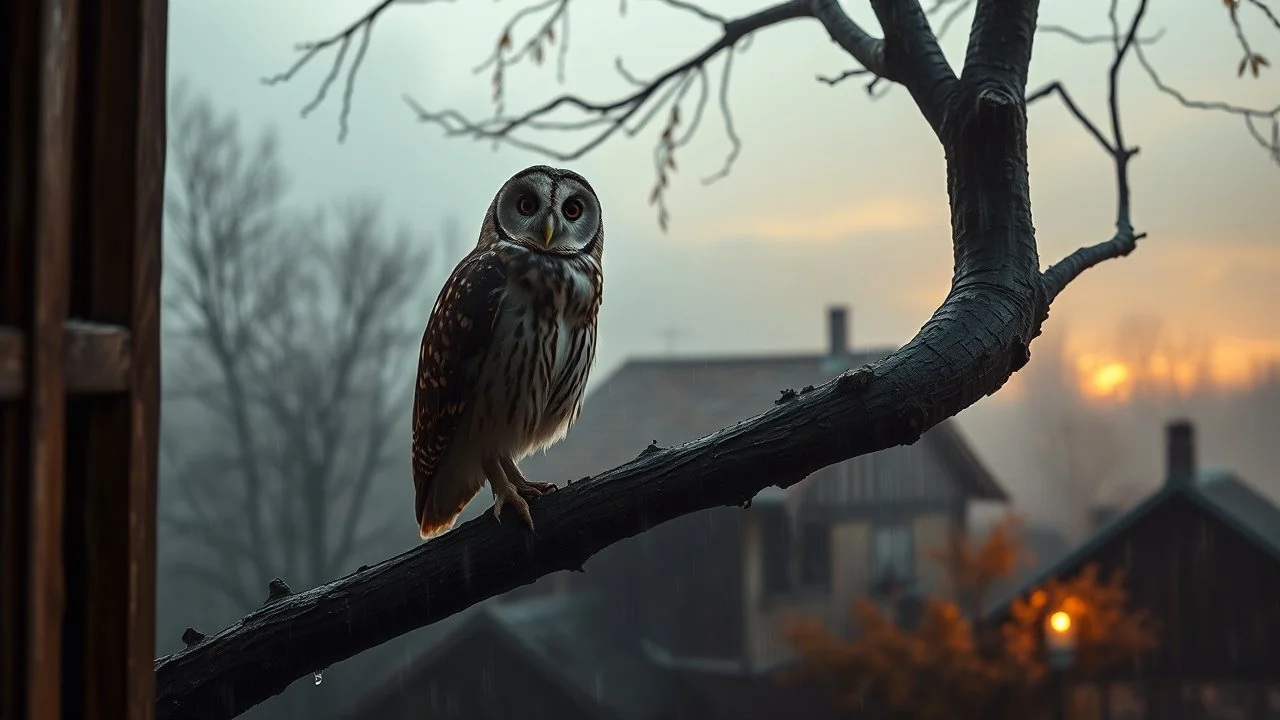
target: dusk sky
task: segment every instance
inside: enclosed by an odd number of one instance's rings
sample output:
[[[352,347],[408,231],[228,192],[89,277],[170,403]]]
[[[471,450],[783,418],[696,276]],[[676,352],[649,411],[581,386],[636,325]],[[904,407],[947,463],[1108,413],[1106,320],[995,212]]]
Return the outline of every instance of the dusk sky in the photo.
[[[854,67],[815,21],[798,20],[762,32],[734,60],[731,106],[743,147],[732,175],[708,187],[699,180],[717,171],[730,147],[713,96],[699,134],[682,153],[669,195],[670,227],[663,235],[647,202],[653,181],[652,150],[661,122],[635,138],[618,137],[571,166],[588,177],[603,200],[607,234],[605,294],[596,381],[629,356],[664,352],[663,329],[681,330],[675,350],[682,354],[815,350],[823,345],[824,307],[835,302],[855,306],[853,340],[859,346],[900,344],[910,338],[946,294],[952,270],[942,149],[901,87],[873,102],[856,79],[832,88],[814,78]],[[487,56],[516,5],[506,2],[405,3],[389,10],[378,24],[357,82],[346,143],[337,144],[340,84],[309,118],[298,117],[329,68],[331,55],[322,56],[290,83],[269,88],[259,81],[295,61],[294,43],[330,35],[367,10],[372,0],[180,0],[170,5],[170,81],[209,95],[219,109],[238,113],[247,131],[276,127],[298,205],[316,205],[359,193],[381,199],[389,221],[430,237],[452,215],[462,230],[449,265],[473,245],[482,215],[497,188],[512,172],[545,159],[530,152],[445,137],[438,126],[418,124],[401,96],[407,93],[429,109],[456,108],[482,119],[491,110],[489,75],[470,71]],[[1168,332],[1209,349],[1211,374],[1220,383],[1243,384],[1254,361],[1280,358],[1280,167],[1248,136],[1241,118],[1185,108],[1155,90],[1136,60],[1124,70],[1122,100],[1126,139],[1142,148],[1131,169],[1135,226],[1150,234],[1133,255],[1089,271],[1056,301],[1044,333],[1064,342],[1089,388],[1109,393],[1125,383],[1117,337],[1122,320],[1156,315]],[[604,101],[629,88],[613,69],[617,55],[637,77],[650,77],[698,51],[718,35],[719,27],[654,0],[629,0],[625,17],[614,2],[574,3],[564,87],[556,85],[556,61],[514,68],[507,77],[507,107],[517,112],[564,90]],[[1031,182],[1042,263],[1111,236],[1116,194],[1110,161],[1055,97],[1030,109]],[[1144,51],[1164,77],[1190,96],[1267,108],[1280,100],[1280,69],[1237,79],[1240,51],[1221,1],[1152,3],[1146,28],[1166,34]],[[1060,36],[1037,36],[1030,86],[1060,79],[1096,122],[1103,125],[1108,44],[1081,47]],[[1044,1],[1039,21],[1094,35],[1109,32],[1105,0]],[[1280,62],[1280,34],[1255,21],[1255,50]],[[967,39],[967,16],[954,26],[943,45],[958,71]],[[767,3],[719,1],[704,5],[724,14],[744,13]],[[867,2],[844,2],[853,17],[875,28]],[[1015,403],[1026,399],[1015,384],[985,403]],[[561,135],[538,139],[566,147],[580,138]],[[712,91],[718,91],[721,59],[711,65]]]

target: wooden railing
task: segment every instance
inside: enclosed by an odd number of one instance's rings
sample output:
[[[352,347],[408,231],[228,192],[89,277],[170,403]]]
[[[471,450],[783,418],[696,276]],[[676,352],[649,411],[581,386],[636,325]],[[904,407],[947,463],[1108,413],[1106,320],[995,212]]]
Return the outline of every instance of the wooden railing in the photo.
[[[0,8],[0,129],[0,342],[0,719],[99,718],[146,720],[154,715],[155,500],[159,401],[159,324],[160,234],[165,146],[166,0],[18,0]]]

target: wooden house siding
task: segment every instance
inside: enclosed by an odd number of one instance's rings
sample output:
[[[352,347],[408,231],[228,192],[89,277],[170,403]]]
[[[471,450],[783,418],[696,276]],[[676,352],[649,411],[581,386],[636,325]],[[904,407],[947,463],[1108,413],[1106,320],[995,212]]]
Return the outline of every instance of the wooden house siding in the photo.
[[[1174,495],[1151,513],[1137,520],[1128,531],[1084,560],[1097,562],[1104,577],[1116,568],[1124,572],[1131,606],[1147,611],[1160,624],[1160,648],[1119,673],[1121,678],[1180,679],[1199,681],[1280,681],[1280,558],[1248,541],[1238,532],[1183,495]]]
[[[915,581],[913,590],[924,595],[945,597],[949,595],[949,588],[945,568],[932,558],[935,551],[948,547],[953,540],[956,532],[964,530],[961,519],[951,512],[935,512],[914,517],[911,522],[914,537],[915,561]]]
[[[570,578],[570,590],[599,591],[614,599],[618,621],[636,629],[664,649],[679,656],[722,659],[741,658],[743,647],[743,565],[737,561],[744,511],[738,508],[718,508],[668,521],[661,526],[605,549],[586,563],[585,573]]]
[[[811,515],[832,518],[867,517],[894,508],[914,512],[951,508],[964,503],[966,498],[941,461],[923,442],[908,446],[900,446],[857,457],[825,468],[805,480],[812,485],[805,490],[805,512]]]

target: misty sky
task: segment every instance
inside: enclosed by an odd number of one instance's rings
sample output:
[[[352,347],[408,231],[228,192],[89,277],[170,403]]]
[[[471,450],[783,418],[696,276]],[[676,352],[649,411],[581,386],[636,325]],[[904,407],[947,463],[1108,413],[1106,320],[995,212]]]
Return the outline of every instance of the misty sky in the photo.
[[[603,199],[607,232],[606,289],[597,380],[629,355],[661,353],[665,327],[682,331],[675,349],[682,354],[817,349],[823,343],[823,308],[834,301],[855,305],[853,340],[859,345],[902,344],[926,319],[947,292],[952,264],[941,148],[901,87],[872,102],[856,80],[833,88],[814,80],[853,66],[816,21],[799,20],[769,29],[735,58],[731,103],[743,150],[730,177],[706,188],[699,180],[719,169],[730,146],[713,101],[698,135],[682,153],[669,197],[671,228],[662,235],[647,200],[653,181],[652,150],[660,122],[635,139],[617,138],[571,166],[589,178]],[[527,152],[445,137],[438,127],[418,124],[401,97],[405,92],[430,109],[454,107],[481,118],[491,109],[489,75],[470,72],[490,52],[507,17],[524,3],[476,0],[396,6],[378,24],[356,87],[347,141],[337,144],[340,86],[307,120],[298,117],[330,65],[325,55],[289,84],[269,88],[259,82],[295,61],[294,43],[332,34],[368,8],[372,0],[174,0],[170,6],[170,83],[186,80],[223,110],[236,111],[249,131],[276,126],[298,204],[326,203],[355,193],[380,197],[390,220],[433,235],[446,215],[457,216],[463,237],[454,240],[458,256],[473,244],[482,215],[497,188],[512,173],[543,158]],[[1134,222],[1151,235],[1134,255],[1091,271],[1056,301],[1046,334],[1068,333],[1075,352],[1109,353],[1125,315],[1156,314],[1173,330],[1211,337],[1227,374],[1243,355],[1280,357],[1280,324],[1272,318],[1280,300],[1280,171],[1234,117],[1183,108],[1154,90],[1136,61],[1126,66],[1123,99],[1126,138],[1143,149],[1132,165]],[[1042,263],[1111,235],[1115,198],[1110,161],[1054,98],[1030,109],[1031,182]],[[654,0],[628,0],[625,18],[614,0],[574,5],[565,89],[596,99],[610,99],[628,90],[612,66],[617,55],[637,77],[650,77],[713,41],[719,28]],[[1189,95],[1267,107],[1280,99],[1280,70],[1273,68],[1259,80],[1235,77],[1240,52],[1220,1],[1153,3],[1146,28],[1166,35],[1146,52],[1164,75]],[[1108,44],[1084,47],[1043,34],[1036,39],[1031,85],[1061,79],[1096,121],[1103,124]],[[507,108],[519,111],[560,91],[553,62],[513,69],[507,77]],[[1044,0],[1040,20],[1092,34],[1109,31],[1104,0]],[[1280,62],[1280,34],[1254,22],[1255,49]],[[957,70],[966,43],[967,17],[943,42]],[[728,13],[744,12],[766,3],[721,0],[706,6]],[[845,2],[857,19],[875,27],[865,2]],[[721,60],[712,65],[713,90],[718,87]],[[571,135],[543,138],[566,147]]]

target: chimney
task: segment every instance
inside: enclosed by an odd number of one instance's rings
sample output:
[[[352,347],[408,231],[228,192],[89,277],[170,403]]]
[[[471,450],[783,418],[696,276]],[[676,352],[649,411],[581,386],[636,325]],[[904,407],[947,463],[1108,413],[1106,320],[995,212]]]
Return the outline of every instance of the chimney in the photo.
[[[1167,461],[1166,484],[1180,486],[1194,483],[1196,471],[1194,428],[1189,420],[1181,419],[1170,422],[1166,427]]]
[[[850,351],[847,316],[849,315],[847,306],[838,305],[828,308],[828,320],[829,354],[836,357],[849,355]]]

